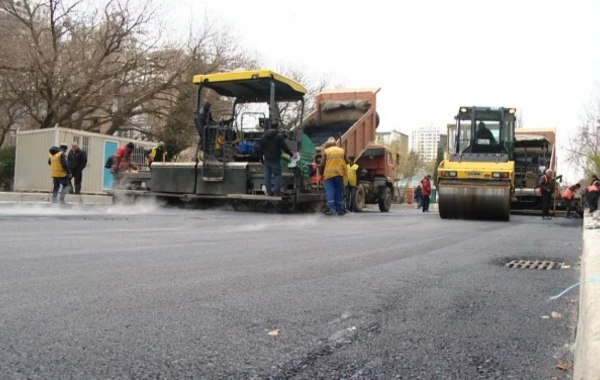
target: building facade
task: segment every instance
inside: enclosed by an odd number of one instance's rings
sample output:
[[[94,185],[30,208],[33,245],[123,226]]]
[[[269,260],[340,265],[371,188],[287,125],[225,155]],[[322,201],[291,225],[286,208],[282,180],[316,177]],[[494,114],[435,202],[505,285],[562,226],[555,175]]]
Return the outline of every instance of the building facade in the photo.
[[[376,132],[376,143],[389,146],[395,142],[399,142],[400,146],[397,153],[401,155],[407,155],[409,151],[409,136],[403,133],[393,130],[395,131]]]
[[[432,126],[422,127],[417,129],[412,132],[412,149],[420,154],[422,158],[426,163],[436,159],[437,155],[437,150],[439,145],[441,133],[440,128],[430,125]]]

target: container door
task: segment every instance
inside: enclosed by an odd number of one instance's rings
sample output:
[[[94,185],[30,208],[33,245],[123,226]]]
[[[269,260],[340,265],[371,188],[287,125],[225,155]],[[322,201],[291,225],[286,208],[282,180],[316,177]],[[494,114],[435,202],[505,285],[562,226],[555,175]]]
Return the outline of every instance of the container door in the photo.
[[[115,153],[118,147],[118,143],[114,141],[104,141],[104,151],[102,164],[103,166],[103,177],[102,186],[103,190],[112,189],[112,180],[113,178],[109,168],[104,168],[104,164],[105,164],[109,157]]]

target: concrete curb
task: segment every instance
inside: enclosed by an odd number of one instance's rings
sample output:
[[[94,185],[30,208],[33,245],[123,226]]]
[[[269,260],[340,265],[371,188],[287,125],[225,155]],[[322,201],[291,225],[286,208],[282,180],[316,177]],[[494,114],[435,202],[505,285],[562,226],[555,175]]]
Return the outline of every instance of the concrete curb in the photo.
[[[392,209],[417,209],[416,204],[392,204]],[[429,209],[432,210],[437,210],[438,208],[438,204],[436,203],[434,204],[430,204]]]
[[[575,358],[573,380],[600,380],[600,283],[582,283],[579,290],[580,300],[575,352]],[[600,277],[600,214],[592,215],[586,213],[584,218],[583,235],[583,245],[581,261],[581,281],[591,280],[593,276]]]
[[[50,203],[50,197],[48,193],[34,193],[12,192],[0,192],[0,203]],[[65,197],[65,201],[68,203],[90,205],[112,205],[113,201],[112,196],[94,195],[74,195],[70,194]]]

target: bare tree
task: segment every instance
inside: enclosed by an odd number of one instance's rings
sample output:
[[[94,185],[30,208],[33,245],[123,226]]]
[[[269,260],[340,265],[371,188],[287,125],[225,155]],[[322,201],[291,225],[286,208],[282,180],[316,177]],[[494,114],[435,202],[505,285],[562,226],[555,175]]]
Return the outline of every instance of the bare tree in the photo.
[[[600,84],[597,88],[591,99],[585,108],[585,111],[581,118],[581,123],[577,128],[576,132],[571,137],[569,146],[567,149],[567,158],[570,164],[575,165],[577,170],[587,176],[600,173]]]
[[[410,151],[407,155],[400,155],[400,159],[396,161],[395,169],[397,178],[400,178],[400,196],[404,199],[407,191],[410,187],[411,181],[414,176],[418,174],[418,172],[424,168],[425,164],[422,158],[418,152],[414,151]],[[395,152],[392,150],[393,154]]]
[[[0,77],[0,148],[5,143],[7,135],[13,127],[17,126],[17,122],[22,119],[25,113],[25,110],[19,102],[19,99],[14,96],[7,86],[3,77]]]
[[[402,157],[396,165],[396,172],[400,177],[405,178],[409,178],[414,176],[420,171],[418,170],[424,169],[425,165],[424,161],[419,153],[414,151],[410,151],[408,155],[403,158]]]
[[[314,100],[317,94],[328,88],[338,88],[342,87],[342,83],[332,81],[332,76],[323,74],[319,76],[311,76],[307,70],[299,66],[291,64],[279,64],[276,69],[278,73],[296,81],[307,89],[307,93],[304,99],[304,117],[314,109]],[[278,108],[279,116],[282,121],[283,129],[289,129],[299,123],[301,115],[301,109],[302,105],[297,103],[280,103]]]
[[[10,59],[0,60],[0,74],[26,114],[35,121],[40,128],[48,128],[56,125],[111,134],[123,127],[138,128],[152,136],[153,131],[146,129],[151,119],[164,126],[174,118],[173,107],[177,102],[190,100],[180,93],[184,85],[192,88],[191,75],[239,67],[246,57],[228,34],[218,29],[205,17],[201,27],[190,30],[189,40],[178,43],[166,43],[160,28],[156,28],[157,17],[148,0],[144,0],[141,7],[134,8],[128,0],[108,0],[104,6],[90,10],[88,2],[78,1],[48,0],[40,2],[23,0],[24,8],[16,7],[13,2],[1,2],[0,6],[7,20],[2,29],[3,39],[9,42]],[[187,118],[193,118],[191,110]]]

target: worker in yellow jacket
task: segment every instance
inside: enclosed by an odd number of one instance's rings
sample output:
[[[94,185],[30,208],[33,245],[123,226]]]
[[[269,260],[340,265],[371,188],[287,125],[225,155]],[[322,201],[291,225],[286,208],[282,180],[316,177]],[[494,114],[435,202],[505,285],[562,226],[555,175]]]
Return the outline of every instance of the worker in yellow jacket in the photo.
[[[161,141],[161,142],[158,143],[156,147],[153,147],[148,155],[148,164],[150,165],[154,162],[166,162],[167,152],[165,149],[165,143]]]
[[[348,157],[347,173],[348,171],[347,180],[345,183],[347,197],[346,200],[346,209],[351,212],[355,212],[355,208],[354,208],[358,183],[358,178],[357,173],[359,166],[355,162],[354,157]]]
[[[344,188],[344,184],[348,179],[348,168],[344,149],[340,147],[336,146],[336,142],[334,138],[330,137],[325,144],[322,160],[323,174],[324,184],[329,211],[325,214],[332,215],[344,215],[343,198]]]
[[[50,166],[50,175],[53,180],[52,199],[52,203],[57,203],[59,189],[61,186],[60,199],[60,203],[65,203],[65,198],[67,191],[70,187],[70,179],[72,176],[66,157],[65,150],[55,146],[50,148],[49,153],[48,165]]]

